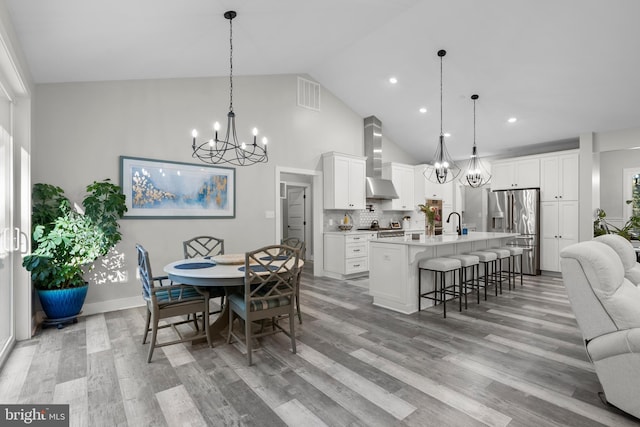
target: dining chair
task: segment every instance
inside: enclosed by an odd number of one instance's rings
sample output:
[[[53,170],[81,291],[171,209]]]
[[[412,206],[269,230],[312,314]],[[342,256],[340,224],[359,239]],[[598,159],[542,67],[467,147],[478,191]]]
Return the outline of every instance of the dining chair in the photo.
[[[218,255],[224,254],[224,239],[222,239],[210,236],[198,236],[185,241],[183,243],[184,258],[205,257],[212,257]]]
[[[179,320],[159,325],[159,320],[180,316],[189,315],[193,313],[202,313],[206,325],[208,325],[209,299],[200,293],[193,287],[188,285],[176,284],[169,280],[167,276],[153,277],[148,252],[141,244],[135,244],[138,257],[138,269],[142,287],[142,295],[147,304],[146,323],[142,344],[146,344],[148,333],[151,332],[151,340],[147,359],[147,363],[150,362],[155,348],[206,338],[209,346],[211,346],[210,330],[206,327],[200,332],[196,319]],[[171,327],[180,338],[162,343],[157,342],[158,329]],[[192,322],[197,332],[189,335],[184,335],[176,326]]]
[[[291,339],[292,353],[296,353],[294,310],[294,299],[298,282],[298,268],[300,250],[283,245],[270,245],[245,254],[245,264],[243,268],[245,273],[243,292],[234,294],[228,295],[229,313],[229,326],[227,342],[231,343],[233,337],[246,348],[248,365],[252,365],[252,339],[282,331]],[[244,338],[233,331],[233,322],[236,316],[244,320]],[[265,319],[271,319],[272,328],[266,331],[261,327],[259,332],[254,332],[254,323]],[[289,326],[288,331],[278,323],[283,319],[287,319]]]
[[[305,241],[295,237],[291,237],[282,239],[281,244],[292,247],[300,250],[300,257],[304,262],[306,259],[305,255],[306,249]],[[295,297],[295,301],[297,316],[300,324],[302,324],[302,319],[301,315],[299,294],[300,290],[300,285],[302,273],[302,268],[299,268],[297,280],[296,292]]]
[[[183,244],[183,251],[185,259],[200,257],[212,257],[224,254],[224,239],[217,238],[212,236],[198,236],[182,242]],[[209,315],[221,313],[224,304],[225,292],[223,288],[210,287],[212,289],[208,289],[210,298],[220,298],[219,303],[220,310],[209,311]]]

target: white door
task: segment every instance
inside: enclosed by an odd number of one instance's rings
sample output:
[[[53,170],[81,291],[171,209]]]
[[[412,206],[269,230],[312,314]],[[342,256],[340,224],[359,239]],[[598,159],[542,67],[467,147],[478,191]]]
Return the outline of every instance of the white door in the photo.
[[[13,179],[12,156],[12,141],[10,135],[0,125],[0,191],[2,195],[0,199],[0,324],[0,366],[6,356],[9,348],[13,341],[15,332],[13,308],[13,277],[12,273],[13,259],[13,252],[15,244],[15,237],[13,223]]]
[[[294,237],[304,241],[306,233],[305,202],[306,193],[304,187],[287,187],[287,226],[285,232],[285,237]]]

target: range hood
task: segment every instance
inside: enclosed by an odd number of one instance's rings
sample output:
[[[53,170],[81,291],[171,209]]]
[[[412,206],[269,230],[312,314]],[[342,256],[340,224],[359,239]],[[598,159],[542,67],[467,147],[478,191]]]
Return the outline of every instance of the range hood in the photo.
[[[382,179],[382,129],[381,121],[374,116],[370,116],[364,119],[364,153],[366,157],[366,199],[382,199],[387,200],[394,199],[398,199],[399,197],[391,180],[386,179]]]

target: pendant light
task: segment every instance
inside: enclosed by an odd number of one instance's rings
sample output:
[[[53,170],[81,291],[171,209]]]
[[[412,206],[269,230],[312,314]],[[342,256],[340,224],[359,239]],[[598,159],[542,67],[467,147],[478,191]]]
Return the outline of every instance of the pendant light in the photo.
[[[442,184],[453,181],[460,174],[460,169],[451,158],[446,148],[443,130],[443,73],[442,68],[443,58],[446,54],[446,50],[439,50],[437,54],[440,58],[440,133],[439,140],[433,160],[433,165],[427,166],[423,173],[426,179],[432,182]]]
[[[236,130],[235,118],[236,116],[233,107],[233,62],[232,21],[238,14],[234,11],[228,11],[224,13],[224,18],[229,19],[230,35],[230,72],[229,83],[230,81],[229,111],[227,115],[227,124],[226,133],[224,139],[219,139],[218,132],[220,129],[220,124],[216,121],[213,126],[214,138],[201,143],[197,143],[196,139],[198,135],[197,129],[192,131],[192,157],[200,159],[203,162],[213,164],[223,164],[227,163],[239,166],[243,166],[252,165],[256,163],[265,163],[268,161],[267,150],[267,138],[263,136],[261,145],[257,145],[258,129],[253,127],[253,139],[252,143],[238,142]]]
[[[491,178],[491,175],[486,168],[477,153],[476,138],[476,102],[479,97],[476,93],[470,97],[473,101],[473,143],[472,154],[468,162],[463,174],[460,179],[460,182],[465,185],[475,188],[481,187],[489,183]]]

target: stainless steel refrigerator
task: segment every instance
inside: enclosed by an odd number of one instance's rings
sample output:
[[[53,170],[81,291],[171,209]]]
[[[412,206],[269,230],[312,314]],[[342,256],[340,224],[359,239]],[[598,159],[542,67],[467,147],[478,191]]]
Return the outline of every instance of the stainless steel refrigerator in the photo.
[[[540,274],[540,255],[539,251],[540,235],[540,212],[539,189],[524,189],[522,190],[503,190],[490,192],[488,206],[488,221],[487,232],[510,232],[519,234],[507,244],[523,248],[523,274],[536,275]]]

